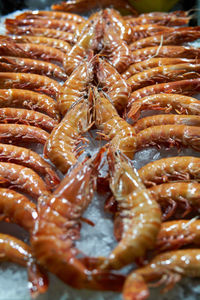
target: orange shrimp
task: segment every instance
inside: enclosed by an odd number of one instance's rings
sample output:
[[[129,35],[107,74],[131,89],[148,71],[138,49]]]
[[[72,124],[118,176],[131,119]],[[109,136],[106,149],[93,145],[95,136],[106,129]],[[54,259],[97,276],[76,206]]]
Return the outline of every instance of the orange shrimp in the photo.
[[[164,94],[154,94],[137,100],[132,103],[131,109],[128,114],[129,118],[133,118],[131,119],[136,120],[140,117],[142,111],[149,110],[162,110],[166,113],[168,113],[173,110],[175,110],[178,114],[199,115],[200,115],[200,101],[194,98],[183,95],[175,94],[168,94],[162,93]]]
[[[132,63],[134,63],[149,59],[154,57],[175,58],[184,58],[199,59],[200,57],[200,48],[181,46],[155,46],[153,47],[147,47],[142,49],[134,50],[136,51],[131,51]]]
[[[13,88],[18,88],[34,90],[34,91],[46,94],[55,98],[58,96],[59,92],[60,84],[56,81],[45,76],[35,74],[23,73],[2,72],[0,72],[0,88],[6,89]]]
[[[30,109],[39,111],[48,115],[56,120],[60,119],[59,113],[57,107],[57,103],[51,98],[43,94],[41,94],[31,91],[19,89],[0,89],[0,107],[16,107]]]
[[[190,147],[196,151],[200,151],[200,132],[199,127],[194,126],[180,125],[162,125],[160,126],[153,126],[143,130],[138,133],[136,137],[137,150],[139,150],[145,148],[149,146],[154,146],[158,145],[167,144],[170,146],[178,146],[182,145],[183,146]]]
[[[39,175],[35,173],[32,169],[12,163],[0,162],[0,169],[1,185],[6,185],[10,186],[14,189],[19,189],[25,192],[37,200],[41,195],[46,195],[50,194],[50,193],[46,186],[44,182]]]
[[[166,285],[162,292],[165,292],[173,288],[174,284],[179,281],[183,276],[194,277],[199,277],[200,275],[199,261],[200,261],[200,249],[185,249],[183,250],[179,250],[166,252],[162,254],[158,255],[146,266],[142,268],[136,270],[131,273],[127,278],[124,285],[123,290],[123,294],[124,300],[144,300],[148,298],[149,294],[147,283],[158,280],[158,284],[156,285],[164,284]]]
[[[167,12],[163,12],[159,11],[153,12],[143,13],[138,16],[142,17],[161,17],[170,16],[174,17],[172,16],[181,17],[185,17],[189,15],[189,11],[177,10],[178,11]],[[127,18],[126,16],[123,18]]]
[[[43,144],[45,144],[45,143],[49,137],[49,135],[47,132],[40,128],[33,126],[17,124],[0,124],[0,141],[6,142],[10,143],[12,140],[12,143],[25,142],[31,142],[31,143],[35,142]]]
[[[112,149],[108,154],[109,169],[111,173],[111,179],[110,186],[114,196],[118,204],[118,213],[122,220],[123,233],[121,241],[111,253],[108,258],[106,258],[101,267],[103,269],[112,268],[119,269],[132,262],[137,258],[143,256],[148,249],[152,249],[155,243],[157,235],[159,231],[161,222],[161,213],[158,205],[143,184],[137,172],[130,163],[126,157],[118,152],[114,154]]]
[[[173,183],[166,183],[154,186],[148,189],[148,190],[155,201],[157,201],[162,209],[163,210],[162,219],[164,221],[175,215],[175,210],[178,205],[178,218],[182,218],[189,214],[191,211],[195,211],[200,212],[200,184],[192,182],[175,182]],[[166,208],[166,204],[171,204],[171,208]]]
[[[111,140],[110,143],[115,150],[119,150],[130,158],[132,159],[134,153],[136,149],[136,135],[135,131],[132,126],[127,123],[124,119],[119,116],[115,108],[111,102],[106,98],[99,94],[95,88],[94,91],[94,95],[93,99],[94,103],[93,105],[94,109],[93,113],[96,127],[100,130],[100,135],[103,135],[104,138]]]
[[[133,43],[129,45],[130,50],[132,51],[143,48],[147,47],[158,46],[161,44],[164,45],[182,45],[183,43],[190,42],[194,41],[200,38],[200,26],[197,26],[193,27],[189,27],[177,28],[171,32],[166,32],[160,33],[156,35],[144,38],[134,42]]]
[[[31,26],[37,28],[46,28],[59,30],[68,32],[73,33],[75,32],[77,24],[75,22],[71,21],[52,19],[47,19],[43,18],[39,19],[24,19],[20,20],[16,19],[11,19],[7,18],[5,21],[5,25],[6,27],[11,25],[12,26],[18,27],[25,26]]]
[[[128,100],[130,93],[130,89],[126,82],[116,70],[114,67],[104,60],[100,59],[97,55],[93,60],[94,64],[94,72],[96,73],[97,81],[97,86],[102,89],[102,90],[111,100],[118,111],[122,111],[125,107],[128,101]]]
[[[150,24],[157,24],[167,26],[178,26],[187,25],[191,17],[187,16],[178,16],[170,14],[165,14],[167,15],[162,15],[144,16],[144,15],[127,19],[126,21],[133,26],[139,25]]]
[[[87,95],[88,86],[92,83],[93,79],[93,66],[90,60],[86,60],[75,69],[60,89],[59,91],[59,95],[57,99],[59,108],[59,110],[63,116],[64,116],[71,106],[73,104],[77,102],[80,98],[84,96],[84,94]]]
[[[0,260],[3,261],[9,261],[21,265],[19,266],[27,267],[29,286],[28,284],[30,291],[31,295],[34,299],[36,297],[41,293],[45,293],[48,287],[48,280],[47,276],[34,261],[34,260],[30,246],[29,246],[20,240],[9,235],[4,234],[0,234]]]
[[[190,244],[199,246],[200,244],[200,238],[199,234],[200,230],[200,220],[196,220],[194,217],[194,219],[188,220],[184,220],[170,221],[162,223],[157,239],[156,247],[156,252],[174,250],[186,245],[190,245]]]
[[[58,12],[52,11],[48,11],[37,10],[33,11],[27,11],[16,16],[17,21],[18,20],[27,19],[38,19],[42,18],[47,19],[55,19],[59,20],[72,21],[79,24],[85,21],[85,19],[79,15],[70,13]]]
[[[127,82],[131,87],[132,91],[134,91],[138,89],[140,89],[149,85],[160,83],[175,81],[187,79],[191,79],[198,78],[200,77],[200,64],[193,64],[183,63],[185,64],[172,65],[162,66],[155,68],[150,69],[136,74],[130,77],[127,81]]]
[[[173,125],[177,124],[178,125],[180,124],[192,126],[196,126],[200,127],[200,116],[192,115],[180,115],[168,114],[166,115],[156,115],[143,118],[137,121],[133,126],[136,132],[137,133],[147,128],[152,126],[165,125],[171,124]]]
[[[59,39],[67,42],[71,44],[74,44],[75,42],[75,38],[73,33],[71,33],[54,29],[44,28],[35,28],[31,26],[27,26],[17,27],[16,26],[11,24],[7,24],[6,26],[7,32],[11,34],[15,34],[20,35],[18,34],[37,36],[43,36],[51,38]]]
[[[38,127],[43,129],[49,132],[51,132],[58,123],[59,122],[55,120],[44,114],[31,110],[12,108],[0,108],[0,123],[14,123],[30,125]]]
[[[58,176],[52,168],[50,164],[48,164],[45,160],[40,157],[40,155],[33,151],[29,149],[12,145],[4,144],[0,144],[0,161],[7,162],[9,162],[21,165],[32,169],[36,172],[43,176],[48,187],[52,188],[56,187],[59,183],[60,181]]]
[[[173,157],[165,158],[149,163],[142,167],[138,172],[143,182],[147,187],[165,182],[180,181],[192,181],[190,180],[200,181],[200,176],[199,172],[200,164],[200,158],[196,157],[189,156],[177,157]]]
[[[0,35],[0,40],[2,40],[5,38],[7,39],[5,40],[10,40],[14,42],[15,43],[28,43],[35,44],[44,45],[58,49],[63,52],[68,54],[71,49],[71,45],[67,42],[54,38],[45,37],[37,36],[30,36],[25,35],[21,36],[18,35],[6,37]]]
[[[38,203],[38,218],[35,224],[35,228],[32,235],[31,243],[35,257],[40,264],[56,275],[63,281],[73,287],[77,288],[120,291],[124,280],[124,276],[106,271],[94,269],[89,270],[77,256],[81,252],[75,246],[73,240],[79,238],[80,226],[80,218],[83,213],[91,202],[96,184],[97,176],[104,151],[103,148],[97,155],[88,160],[84,163],[78,163],[64,179],[52,195],[46,196],[41,196]]]
[[[47,141],[44,148],[44,155],[49,158],[62,173],[66,173],[69,168],[73,165],[77,163],[77,156],[83,152],[79,153],[77,148],[81,142],[88,141],[81,137],[92,125],[91,120],[91,108],[88,99],[81,99],[73,105],[67,113],[61,122],[55,127]],[[89,97],[91,97],[89,93]]]
[[[34,59],[23,58],[7,56],[0,56],[0,71],[3,72],[15,72],[32,73],[36,74],[43,75],[56,79],[64,81],[67,79],[67,76],[63,69],[56,65],[51,63]]]
[[[150,58],[150,59],[142,61],[137,63],[131,64],[127,70],[122,74],[123,79],[127,79],[136,74],[150,69],[162,66],[170,65],[174,65],[186,63],[191,64],[199,64],[200,62],[200,60],[198,59],[177,58],[176,58]]]
[[[128,111],[128,116],[131,116],[131,109],[132,103],[137,100],[144,97],[156,94],[162,93],[179,94],[188,95],[192,95],[199,92],[200,90],[200,78],[196,78],[194,79],[189,79],[172,82],[162,83],[148,86],[132,92],[128,102],[128,108],[130,108],[129,113]]]

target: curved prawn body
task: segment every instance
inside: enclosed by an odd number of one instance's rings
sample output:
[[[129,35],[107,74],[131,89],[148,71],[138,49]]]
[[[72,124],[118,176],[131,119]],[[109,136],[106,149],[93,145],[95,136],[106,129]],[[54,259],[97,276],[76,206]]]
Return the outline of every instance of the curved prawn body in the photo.
[[[154,186],[148,189],[154,199],[158,202],[160,206],[164,208],[164,211],[162,217],[163,222],[168,219],[175,214],[176,208],[178,206],[182,207],[183,211],[181,218],[185,217],[189,213],[192,211],[196,211],[199,212],[200,208],[200,183],[176,182],[174,183],[166,183]],[[169,208],[165,212],[166,204],[171,204],[171,208]],[[180,217],[180,211],[179,214]]]
[[[168,114],[164,115],[156,115],[143,118],[137,121],[133,126],[136,132],[136,133],[152,126],[167,125],[169,124],[176,125],[174,124],[179,125],[184,124],[182,125],[196,126],[200,127],[200,116],[192,115],[181,115]]]
[[[112,149],[108,154],[108,158],[111,174],[111,178],[110,187],[118,204],[118,213],[121,219],[123,229],[122,238],[116,247],[105,261],[101,267],[102,269],[113,268],[118,269],[132,262],[137,258],[143,256],[148,249],[152,249],[155,243],[157,235],[159,231],[161,222],[161,213],[158,205],[143,184],[137,172],[130,163],[127,158],[118,152],[114,153]]]
[[[168,144],[170,147],[173,146],[178,146],[182,145],[183,146],[190,147],[195,150],[200,152],[200,132],[199,127],[194,126],[180,125],[162,125],[158,126],[153,126],[145,129],[139,132],[136,137],[137,151],[141,149],[143,149],[150,146],[155,146],[164,144]]]
[[[10,24],[9,26],[7,23],[6,28],[7,32],[11,34],[22,35],[28,35],[41,37],[45,36],[45,37],[58,39],[62,40],[71,44],[74,44],[75,42],[75,38],[73,33],[71,33],[54,29],[44,28],[37,28],[30,26],[32,25],[28,26],[16,27],[17,26]]]
[[[29,149],[21,147],[11,145],[7,144],[0,144],[0,161],[9,162],[21,165],[30,168],[41,175],[44,176],[45,181],[48,187],[52,188],[56,187],[59,183],[60,182],[59,178],[55,172],[50,165],[35,152],[34,152]]]
[[[3,261],[9,261],[21,265],[19,266],[27,267],[29,286],[31,295],[33,298],[38,296],[41,293],[45,293],[48,287],[48,280],[47,276],[34,261],[34,260],[30,246],[29,246],[20,240],[16,238],[9,235],[4,234],[0,234],[0,260]]]
[[[163,15],[145,16],[141,16],[130,18],[129,17],[126,21],[131,25],[134,26],[139,25],[150,24],[154,24],[166,26],[178,26],[187,25],[190,19],[190,17],[188,16],[180,16],[172,15],[168,14],[170,15]]]
[[[148,47],[140,49],[133,51],[131,51],[131,55],[132,59],[131,63],[134,63],[149,59],[156,57],[161,58],[182,58],[199,59],[200,57],[200,48],[181,46],[155,46],[153,47]]]
[[[55,98],[58,96],[59,92],[60,84],[56,81],[45,76],[35,74],[23,73],[2,72],[0,72],[0,88],[7,89],[11,88],[28,89],[38,92],[46,94]]]
[[[188,96],[176,94],[168,94],[162,93],[164,94],[156,94],[145,97],[137,100],[132,103],[131,109],[128,114],[129,118],[133,118],[131,119],[136,120],[141,116],[142,111],[149,110],[160,110],[166,112],[164,113],[168,113],[174,110],[179,114],[196,115],[200,115],[200,104],[199,100],[196,99]]]
[[[65,82],[59,91],[59,95],[57,99],[59,108],[59,110],[63,116],[64,116],[71,106],[73,104],[77,102],[82,97],[87,94],[88,87],[91,82],[92,82],[93,78],[93,67],[92,63],[89,62],[91,61],[85,61],[77,67]]]
[[[16,188],[21,190],[24,191],[35,199],[37,200],[41,195],[46,195],[50,194],[49,190],[47,188],[45,183],[38,174],[35,173],[32,169],[12,163],[0,162],[0,173],[1,185],[6,185],[10,186],[14,189]]]
[[[164,283],[166,287],[162,290],[165,292],[169,290],[173,287],[176,282],[180,281],[183,276],[194,277],[200,277],[199,259],[200,260],[200,249],[185,249],[183,250],[179,250],[166,252],[162,254],[157,255],[148,265],[144,267],[134,271],[128,276],[125,282],[123,289],[123,294],[124,300],[131,300],[135,299],[144,300],[148,298],[149,292],[147,284],[153,281],[158,280],[158,284]]]
[[[48,11],[36,10],[34,11],[27,11],[16,16],[17,21],[18,20],[29,19],[54,19],[59,20],[72,21],[78,24],[84,22],[85,20],[84,18],[76,14],[68,13],[64,12]]]
[[[69,168],[73,165],[77,163],[77,156],[83,152],[78,152],[78,147],[80,143],[88,141],[81,137],[92,125],[91,121],[90,108],[90,104],[88,99],[81,99],[73,105],[59,124],[55,127],[47,141],[45,145],[44,151],[44,155],[49,158],[60,171],[65,174]]]
[[[130,77],[127,81],[128,85],[130,85],[133,92],[134,90],[140,89],[147,86],[152,85],[159,83],[175,81],[187,79],[191,79],[198,78],[200,77],[200,64],[190,64],[186,63],[184,64],[172,65],[162,66],[155,68],[150,69],[136,74]]]
[[[98,93],[97,90],[94,90],[94,100],[93,98],[94,104],[93,103],[94,111],[94,118],[96,127],[101,130],[100,134],[102,134],[106,139],[111,140],[110,143],[114,149],[119,150],[127,156],[132,159],[136,149],[136,135],[135,131],[132,126],[127,123],[124,119],[119,116],[114,106],[109,100]]]
[[[142,61],[137,63],[131,64],[127,70],[122,74],[122,76],[124,79],[128,79],[132,76],[138,73],[143,72],[150,69],[159,67],[163,66],[172,65],[182,64],[186,63],[191,64],[199,64],[200,62],[200,60],[198,59],[177,58],[176,58],[150,58],[150,59]]]
[[[165,158],[149,163],[142,167],[138,172],[141,179],[144,184],[148,187],[156,184],[160,184],[165,182],[180,181],[192,181],[190,180],[200,181],[200,176],[199,172],[200,164],[200,158],[196,157],[188,156],[184,156],[180,157],[173,157]]]
[[[130,50],[132,51],[143,48],[147,47],[158,46],[161,44],[164,45],[182,45],[183,43],[190,42],[194,41],[200,38],[200,27],[196,26],[194,27],[190,27],[176,28],[176,30],[175,31],[159,33],[159,34],[141,39],[129,45]]]
[[[130,93],[130,89],[126,82],[116,70],[114,67],[104,60],[103,60],[98,57],[97,57],[93,60],[94,62],[94,67],[96,74],[97,80],[97,84],[102,90],[112,101],[115,107],[118,111],[122,111],[126,106]]]
[[[76,256],[81,252],[75,246],[73,240],[79,238],[80,224],[80,218],[83,213],[91,202],[96,184],[97,176],[102,156],[105,150],[101,151],[97,155],[88,160],[84,163],[78,163],[64,179],[52,195],[40,197],[38,208],[38,218],[35,224],[35,229],[32,236],[31,242],[35,257],[40,264],[59,277],[64,282],[78,289],[86,288],[104,290],[109,290],[120,291],[125,277],[106,271],[93,269],[89,270]]]
[[[75,32],[77,24],[75,22],[71,21],[62,20],[54,19],[47,19],[43,18],[37,19],[21,19],[23,20],[15,19],[8,19],[8,17],[5,21],[5,26],[13,26],[18,27],[29,26],[37,28],[46,28],[59,30],[68,32],[73,33]]]
[[[17,124],[0,124],[0,141],[7,142],[13,141],[12,142],[12,143],[25,142],[30,142],[34,143],[34,142],[38,143],[45,144],[45,143],[49,137],[49,135],[47,132],[40,128],[33,126]]]
[[[188,220],[180,220],[163,222],[157,238],[156,248],[156,252],[161,252],[166,251],[173,250],[177,249],[186,245],[190,245],[190,244],[198,246],[200,245],[200,237],[199,233],[200,225],[200,220],[196,220],[194,217],[194,219]]]
[[[200,78],[196,78],[194,79],[189,79],[171,82],[157,84],[148,86],[132,92],[128,102],[128,108],[130,108],[129,113],[128,111],[128,116],[131,116],[132,103],[133,103],[137,100],[147,96],[150,96],[155,94],[164,93],[175,94],[192,95],[199,92],[200,90]]]
[[[55,120],[44,114],[31,110],[12,108],[0,108],[0,123],[14,123],[30,125],[38,127],[43,129],[49,132],[51,132],[58,123],[59,122]]]
[[[39,93],[27,90],[17,89],[0,89],[0,107],[16,107],[30,109],[39,111],[48,115],[56,120],[59,120],[60,118],[59,112],[57,108],[57,104],[52,98],[47,96],[43,94],[39,94]]]
[[[3,72],[17,72],[28,73],[32,73],[40,75],[44,75],[55,79],[65,81],[67,78],[67,76],[63,69],[56,65],[51,63],[34,59],[23,58],[19,57],[5,56],[0,56],[0,71]]]

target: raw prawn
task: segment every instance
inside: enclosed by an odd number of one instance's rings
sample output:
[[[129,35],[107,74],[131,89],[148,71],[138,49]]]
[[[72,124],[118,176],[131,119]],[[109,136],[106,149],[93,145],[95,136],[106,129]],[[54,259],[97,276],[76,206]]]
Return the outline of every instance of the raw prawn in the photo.
[[[178,26],[187,25],[191,17],[187,16],[179,16],[167,14],[166,15],[162,15],[146,16],[141,16],[130,18],[129,18],[126,20],[129,24],[133,26],[133,27],[137,25],[152,24],[157,24],[165,26]]]

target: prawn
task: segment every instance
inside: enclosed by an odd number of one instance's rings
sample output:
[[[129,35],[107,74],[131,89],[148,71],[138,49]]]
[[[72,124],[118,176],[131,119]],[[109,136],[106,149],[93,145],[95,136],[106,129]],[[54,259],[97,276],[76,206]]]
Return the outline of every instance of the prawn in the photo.
[[[0,161],[7,162],[9,162],[21,165],[30,168],[41,175],[44,176],[45,181],[48,187],[52,188],[58,185],[60,181],[58,176],[49,164],[35,152],[29,149],[12,145],[6,144],[0,144]]]
[[[170,290],[176,282],[180,281],[183,276],[194,277],[200,277],[199,259],[200,260],[200,249],[185,249],[183,250],[179,250],[166,252],[158,255],[152,259],[150,263],[146,266],[142,268],[136,270],[131,273],[127,278],[124,285],[123,290],[123,294],[124,300],[134,300],[132,299],[144,300],[148,298],[149,294],[147,283],[158,280],[157,286],[163,283],[166,285],[162,292]]]
[[[153,126],[145,129],[139,132],[136,137],[137,151],[141,149],[143,149],[149,146],[154,146],[163,144],[167,144],[171,147],[172,146],[177,146],[181,145],[183,146],[190,147],[196,151],[200,151],[200,132],[199,127],[194,126],[180,125],[162,125],[158,126]]]
[[[38,92],[46,94],[55,98],[58,96],[59,92],[60,84],[56,81],[45,76],[35,74],[23,73],[2,72],[0,72],[0,88],[7,89],[11,88],[28,89]]]
[[[166,26],[178,26],[187,25],[189,21],[192,18],[189,16],[179,16],[167,14],[166,15],[162,15],[146,16],[141,16],[130,18],[129,17],[126,21],[132,26],[148,24],[154,24]]]
[[[99,153],[83,163],[78,163],[65,177],[59,186],[52,195],[46,196],[41,196],[38,202],[38,218],[35,223],[35,228],[32,235],[31,243],[34,254],[37,260],[40,264],[59,277],[63,281],[73,287],[80,289],[94,289],[120,291],[124,280],[124,276],[107,271],[95,269],[89,270],[77,256],[80,252],[74,245],[74,239],[79,238],[80,226],[80,218],[83,213],[91,202],[96,184],[97,176],[102,156],[105,150],[101,149]]]
[[[47,96],[43,94],[39,94],[39,93],[27,90],[17,89],[0,89],[0,107],[13,107],[24,108],[38,111],[46,114],[58,121],[60,120],[60,117],[59,112],[57,108],[57,104],[52,98]]]
[[[3,72],[15,72],[28,73],[32,73],[36,74],[43,75],[59,80],[65,81],[67,78],[67,76],[63,69],[56,65],[51,63],[34,59],[23,58],[19,57],[4,56],[0,56],[0,71]]]
[[[175,110],[178,114],[199,115],[200,115],[200,101],[194,98],[188,96],[176,94],[167,94],[164,93],[160,94],[154,94],[137,100],[132,103],[131,109],[128,114],[129,118],[133,118],[131,119],[136,120],[141,116],[142,111],[149,110],[162,110],[166,113],[168,113],[173,110]]]
[[[200,164],[200,158],[196,157],[188,156],[180,156],[182,157],[176,156],[178,157],[173,157],[165,158],[149,163],[142,167],[138,172],[141,179],[144,184],[148,187],[156,184],[160,184],[165,182],[180,181],[192,181],[190,180],[200,181],[200,176],[199,172]]]

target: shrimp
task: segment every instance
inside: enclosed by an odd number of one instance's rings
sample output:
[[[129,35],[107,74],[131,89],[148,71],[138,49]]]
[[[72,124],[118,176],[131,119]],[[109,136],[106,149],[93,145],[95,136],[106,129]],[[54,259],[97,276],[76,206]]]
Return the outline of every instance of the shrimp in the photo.
[[[186,63],[191,64],[199,64],[200,62],[200,60],[198,59],[177,58],[176,58],[150,58],[150,59],[142,61],[137,63],[131,64],[127,70],[122,74],[123,79],[127,79],[136,74],[150,69],[162,66],[170,65],[174,65]]]
[[[200,101],[194,98],[183,95],[175,94],[168,94],[162,93],[164,94],[154,94],[135,101],[134,101],[128,114],[129,118],[133,118],[131,119],[136,120],[141,116],[142,111],[149,110],[162,110],[166,113],[168,113],[173,110],[175,110],[178,114],[199,115],[200,115]]]
[[[140,14],[140,17],[163,17],[170,16],[174,17],[172,16],[181,17],[185,17],[189,15],[189,12],[188,11],[178,10],[177,11],[167,12],[162,12],[158,11],[154,12],[144,13]],[[125,18],[127,18],[126,15]]]
[[[9,162],[21,165],[30,168],[41,175],[44,176],[45,181],[48,187],[53,188],[58,185],[60,181],[58,176],[52,168],[45,160],[40,157],[40,155],[33,151],[29,149],[12,145],[4,144],[0,144],[0,161]]]
[[[136,149],[136,135],[135,131],[132,126],[127,123],[124,119],[119,116],[115,108],[111,102],[106,98],[99,94],[95,88],[94,91],[94,100],[93,98],[94,103],[93,105],[94,109],[93,113],[94,115],[93,119],[95,120],[95,124],[98,129],[100,129],[100,135],[103,135],[106,139],[111,140],[110,143],[114,149],[119,150],[126,155],[131,159],[132,159]]]
[[[54,38],[45,37],[37,36],[25,36],[27,35],[20,36],[16,35],[8,38],[7,36],[6,36],[6,40],[10,39],[12,41],[16,43],[28,43],[35,44],[44,45],[58,49],[63,52],[67,54],[71,49],[71,45],[68,43],[64,41]],[[0,36],[0,40],[4,40],[5,36]]]
[[[192,126],[196,126],[200,127],[200,116],[192,115],[180,115],[169,114],[165,115],[157,115],[146,117],[141,119],[135,124],[133,126],[136,132],[137,133],[147,128],[152,126],[165,125],[171,124],[175,125],[175,124],[179,125],[180,124]]]
[[[73,33],[71,33],[54,29],[44,28],[35,28],[31,26],[27,26],[17,27],[11,24],[7,24],[6,27],[8,33],[13,34],[17,34],[17,35],[21,34],[35,36],[39,36],[43,37],[43,36],[62,40],[71,44],[74,44],[76,40]]]
[[[43,129],[49,132],[51,132],[53,129],[58,123],[59,122],[55,120],[44,114],[35,111],[23,109],[11,108],[0,108],[0,123],[14,123],[30,125],[38,127]]]
[[[200,26],[196,26],[194,27],[190,27],[176,28],[176,30],[171,32],[166,32],[160,33],[156,35],[144,38],[134,42],[133,43],[129,45],[130,50],[132,51],[143,48],[147,47],[158,46],[161,44],[164,45],[182,45],[183,43],[190,42],[194,41],[200,38]]]
[[[158,280],[158,286],[163,282],[166,286],[163,291],[165,292],[171,289],[177,281],[178,283],[183,276],[194,277],[200,277],[199,259],[200,260],[200,249],[185,249],[183,250],[179,250],[166,252],[162,254],[158,255],[146,266],[142,268],[136,270],[131,273],[127,278],[124,285],[123,290],[123,294],[124,300],[134,300],[132,299],[144,300],[148,298],[149,294],[147,283]]]
[[[156,252],[174,250],[186,245],[190,245],[190,244],[199,246],[200,244],[200,237],[199,233],[200,225],[200,220],[196,220],[194,217],[194,219],[188,220],[182,220],[170,221],[162,223],[157,239],[156,247]]]
[[[97,55],[93,60],[94,64],[94,71],[96,72],[97,82],[97,86],[102,89],[102,90],[111,100],[118,111],[122,111],[125,107],[128,101],[128,100],[130,93],[130,89],[126,82],[116,70],[114,67],[104,60],[100,59]]]
[[[77,24],[75,22],[71,21],[62,20],[52,19],[47,19],[43,18],[39,19],[24,19],[20,20],[16,19],[11,19],[7,18],[5,21],[5,25],[6,27],[11,25],[12,26],[18,27],[25,26],[31,26],[37,28],[46,28],[59,30],[68,32],[73,33],[75,32]]]
[[[134,50],[136,51],[131,51],[131,56],[132,60],[131,63],[134,63],[149,59],[154,57],[175,58],[182,58],[199,59],[200,57],[200,48],[181,46],[155,46],[153,47],[147,47],[142,49]]]
[[[162,66],[155,68],[150,69],[136,74],[130,77],[127,81],[128,85],[130,85],[133,92],[134,90],[140,89],[149,85],[160,83],[189,79],[199,78],[200,76],[200,64],[190,64],[186,63],[184,64],[172,65]]]
[[[148,86],[132,92],[128,102],[128,108],[131,110],[132,103],[137,100],[144,97],[156,94],[163,93],[175,94],[192,95],[199,92],[200,90],[200,78],[197,78],[193,79],[189,79],[172,82],[164,83],[157,84]],[[127,116],[131,115],[130,111]]]
[[[21,265],[19,266],[27,267],[29,286],[30,291],[32,298],[36,297],[41,293],[45,293],[48,287],[48,280],[47,276],[40,268],[35,262],[33,257],[32,254],[31,248],[26,244],[20,240],[16,238],[9,235],[4,234],[0,234],[0,260],[3,261],[9,261]]]
[[[18,88],[34,90],[34,91],[46,94],[55,98],[58,96],[60,85],[58,82],[45,76],[33,74],[23,73],[2,72],[0,72],[0,88],[6,89],[13,88]]]
[[[181,145],[183,146],[190,147],[196,151],[200,151],[200,132],[199,127],[194,126],[180,125],[162,125],[158,126],[153,126],[145,129],[139,132],[136,137],[137,151],[141,149],[145,148],[149,146],[153,146],[165,144],[169,144],[170,148],[172,146],[177,146]]]
[[[165,158],[149,163],[142,167],[138,172],[141,178],[143,183],[148,187],[156,184],[160,184],[165,182],[180,181],[192,181],[190,180],[200,181],[200,176],[199,172],[200,164],[200,158],[196,157],[188,156],[180,156],[182,157],[176,156],[178,157],[173,157]]]
[[[148,249],[152,249],[155,243],[157,235],[159,231],[161,222],[161,213],[158,205],[143,184],[137,172],[130,163],[127,158],[118,152],[114,154],[112,149],[108,154],[109,167],[111,174],[111,178],[110,187],[116,200],[118,203],[118,210],[117,214],[121,217],[123,230],[122,239],[116,247],[106,259],[101,267],[103,269],[112,268],[119,269],[132,262],[137,258],[143,256]]]
[[[41,195],[46,195],[50,194],[50,193],[45,183],[38,174],[35,173],[32,169],[12,163],[0,162],[0,172],[1,182],[0,180],[1,185],[6,185],[10,186],[14,189],[19,189],[25,192],[37,200]]]
[[[56,65],[51,63],[34,59],[23,58],[7,56],[0,56],[0,71],[3,72],[15,72],[32,73],[36,74],[43,75],[56,79],[64,81],[67,79],[67,76],[63,69]]]
[[[178,26],[187,25],[191,17],[187,16],[179,16],[167,14],[166,15],[162,15],[146,16],[139,16],[137,17],[129,18],[126,20],[130,25],[134,26],[139,25],[149,24],[154,24],[166,26]]]
[[[86,19],[76,14],[60,12],[50,11],[34,10],[36,11],[27,11],[16,16],[17,21],[18,20],[29,19],[38,19],[42,18],[47,19],[55,19],[59,20],[72,21],[78,24],[84,22],[85,20]]]
[[[91,82],[92,84],[93,78],[93,67],[92,63],[88,60],[86,60],[75,69],[60,89],[58,98],[57,98],[59,109],[59,110],[63,116],[64,116],[69,109],[73,103],[75,103],[82,97],[87,94],[88,87]]]
[[[83,152],[78,153],[77,147],[80,143],[87,141],[80,136],[85,133],[92,125],[91,120],[91,108],[88,99],[81,99],[74,104],[66,114],[62,121],[55,127],[47,141],[44,148],[44,155],[49,158],[60,171],[65,174],[69,168],[73,165],[77,163],[77,156]],[[89,97],[91,97],[89,92]]]
[[[31,142],[31,143],[35,142],[43,144],[45,144],[45,143],[49,137],[49,135],[47,132],[40,128],[33,126],[17,124],[0,124],[0,141],[6,142],[10,143],[12,140],[12,143],[25,142]]]
[[[88,269],[77,256],[81,252],[75,246],[73,240],[79,238],[80,226],[80,218],[83,213],[91,202],[96,184],[97,176],[102,156],[105,150],[101,149],[99,153],[84,163],[78,163],[63,180],[59,186],[52,195],[46,196],[41,196],[38,203],[38,218],[35,223],[35,228],[32,235],[31,243],[34,254],[37,260],[40,264],[59,277],[63,281],[73,287],[80,289],[94,289],[120,291],[124,280],[124,276],[106,271],[94,269]]]
[[[55,119],[59,121],[60,117],[59,112],[57,108],[57,103],[51,98],[43,94],[39,94],[39,93],[27,90],[17,89],[0,89],[0,107],[16,107],[30,109],[39,111],[46,114]]]
[[[195,211],[200,212],[200,184],[192,182],[175,182],[173,183],[166,183],[154,186],[148,189],[148,190],[155,201],[157,201],[161,207],[163,211],[162,220],[164,221],[170,218],[175,212],[176,207],[179,206],[178,215],[182,218],[189,214],[191,211]],[[171,210],[169,207],[166,211],[166,204],[170,203],[172,204]],[[180,213],[180,207],[182,207],[183,213]]]

